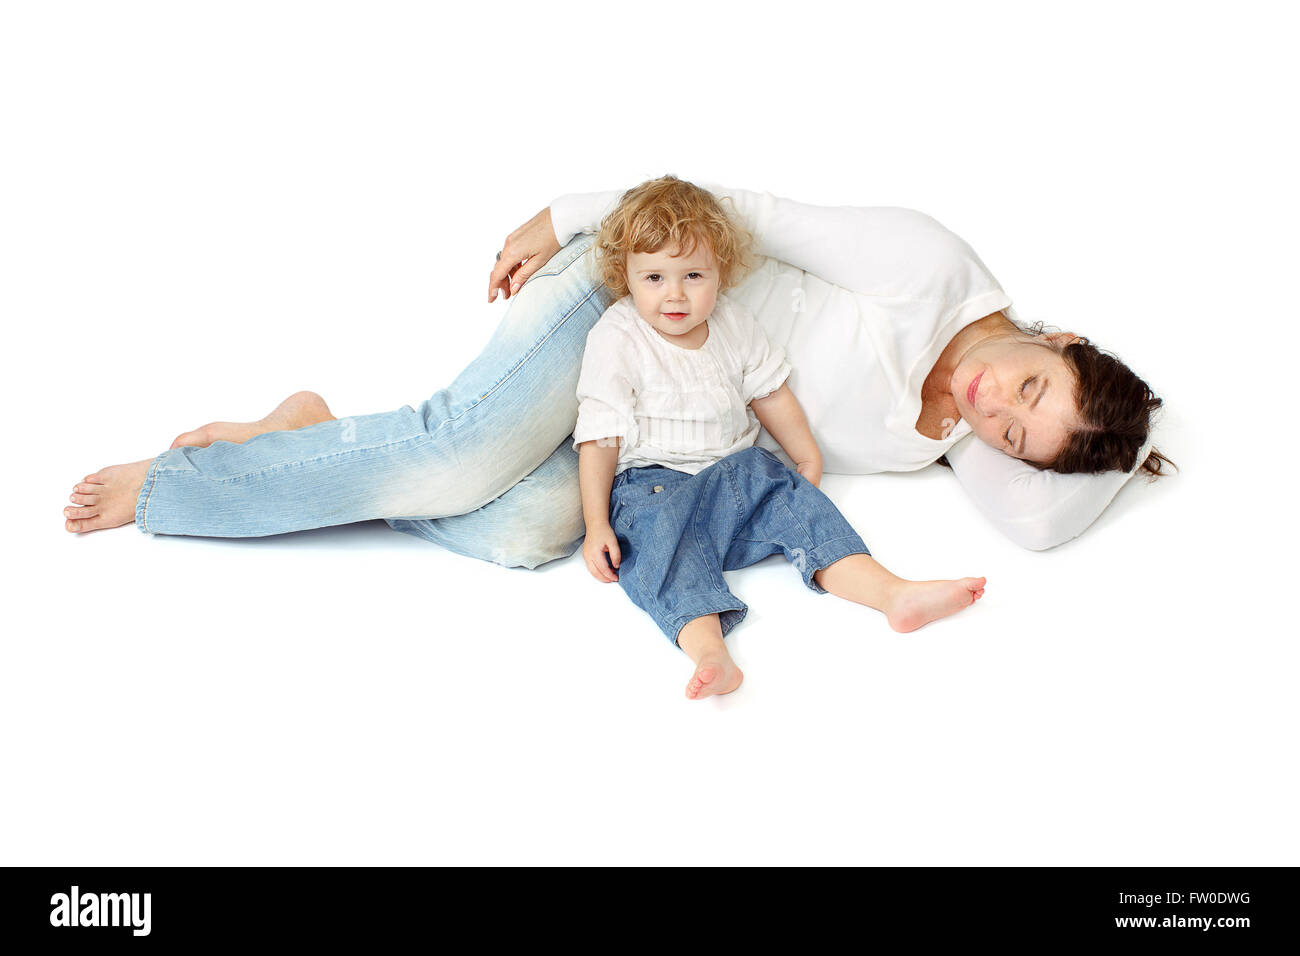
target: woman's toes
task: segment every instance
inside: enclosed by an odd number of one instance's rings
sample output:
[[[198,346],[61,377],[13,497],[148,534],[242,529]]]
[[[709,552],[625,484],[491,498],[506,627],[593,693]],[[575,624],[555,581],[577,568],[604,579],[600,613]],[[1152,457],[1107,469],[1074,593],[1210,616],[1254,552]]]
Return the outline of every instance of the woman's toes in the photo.
[[[103,514],[96,514],[89,517],[82,517],[67,519],[66,526],[69,531],[81,533],[116,527],[126,522],[111,520]]]

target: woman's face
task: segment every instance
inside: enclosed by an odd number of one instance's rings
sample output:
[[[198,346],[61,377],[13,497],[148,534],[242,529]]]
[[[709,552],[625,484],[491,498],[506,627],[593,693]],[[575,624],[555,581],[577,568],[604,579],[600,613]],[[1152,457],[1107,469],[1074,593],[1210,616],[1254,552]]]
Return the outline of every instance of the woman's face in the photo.
[[[951,392],[961,415],[983,442],[1013,457],[1045,465],[1053,461],[1065,446],[1069,433],[1080,425],[1074,398],[1074,378],[1061,354],[1044,340],[1041,344],[1018,334],[985,340],[968,351],[952,375]],[[1076,338],[1061,332],[1052,338],[1062,347]]]

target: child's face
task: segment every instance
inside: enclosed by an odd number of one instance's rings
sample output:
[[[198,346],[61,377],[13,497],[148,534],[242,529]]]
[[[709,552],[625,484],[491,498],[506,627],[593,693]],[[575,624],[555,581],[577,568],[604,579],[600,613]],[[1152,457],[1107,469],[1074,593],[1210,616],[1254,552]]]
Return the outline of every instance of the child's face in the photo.
[[[630,253],[627,258],[627,279],[629,290],[640,317],[667,338],[685,335],[704,323],[713,311],[718,291],[719,270],[711,249],[702,240],[689,255],[678,257],[679,247],[675,245],[650,253]]]

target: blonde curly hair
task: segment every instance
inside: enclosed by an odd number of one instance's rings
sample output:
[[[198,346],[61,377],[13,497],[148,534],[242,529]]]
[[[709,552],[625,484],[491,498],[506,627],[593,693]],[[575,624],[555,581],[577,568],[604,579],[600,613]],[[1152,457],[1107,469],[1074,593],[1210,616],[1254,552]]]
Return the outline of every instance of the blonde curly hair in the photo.
[[[631,253],[652,253],[676,244],[680,255],[690,255],[701,241],[711,250],[719,268],[719,291],[724,291],[736,284],[752,266],[754,238],[723,206],[721,201],[705,189],[670,174],[642,183],[624,193],[618,204],[602,221],[593,248],[597,270],[604,284],[619,297],[628,295],[627,256]]]

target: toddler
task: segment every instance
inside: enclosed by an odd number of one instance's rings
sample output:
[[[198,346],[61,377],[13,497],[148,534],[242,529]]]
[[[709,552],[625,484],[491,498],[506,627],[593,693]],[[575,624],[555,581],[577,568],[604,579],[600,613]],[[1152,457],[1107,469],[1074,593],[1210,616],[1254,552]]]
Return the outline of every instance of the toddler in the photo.
[[[582,555],[594,578],[617,583],[697,665],[685,693],[692,699],[734,691],[743,679],[723,639],[747,614],[748,606],[731,593],[721,572],[747,567],[772,554],[784,553],[814,593],[830,593],[883,611],[895,631],[910,631],[969,606],[983,594],[985,578],[916,582],[899,579],[876,562],[857,533],[820,489],[821,455],[798,401],[785,383],[790,371],[783,349],[774,349],[749,310],[721,293],[735,284],[748,264],[753,239],[708,191],[668,175],[631,189],[603,221],[593,250],[601,277],[619,298],[589,332],[577,390],[579,413],[574,432],[586,533]],[[797,471],[754,443],[761,423],[796,464]]]

